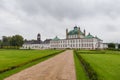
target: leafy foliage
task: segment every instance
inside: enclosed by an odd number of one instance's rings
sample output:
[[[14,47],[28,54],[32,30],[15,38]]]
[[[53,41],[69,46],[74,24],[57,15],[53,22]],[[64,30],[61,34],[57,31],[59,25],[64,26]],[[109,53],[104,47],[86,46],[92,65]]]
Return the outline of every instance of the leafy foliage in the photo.
[[[115,49],[115,44],[113,43],[109,43],[108,46],[109,49]]]
[[[22,46],[23,42],[24,44],[23,37],[19,35],[15,35],[14,37],[13,35],[10,41],[11,46]]]
[[[120,44],[118,44],[118,49],[120,49]]]
[[[1,42],[0,40],[0,44],[1,48],[9,48],[7,49],[11,48],[14,49],[12,48],[17,48],[23,45],[24,41],[23,37],[20,35],[15,35],[11,37],[11,36],[6,37],[8,36],[3,36]]]

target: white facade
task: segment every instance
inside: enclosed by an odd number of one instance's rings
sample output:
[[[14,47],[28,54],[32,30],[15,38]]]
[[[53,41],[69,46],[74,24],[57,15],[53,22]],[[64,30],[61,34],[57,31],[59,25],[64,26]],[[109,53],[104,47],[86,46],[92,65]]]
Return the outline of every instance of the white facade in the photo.
[[[103,47],[102,41],[99,42],[97,39],[93,38],[94,39],[63,39],[55,41],[51,40],[50,43],[51,44],[24,44],[22,48],[20,49],[64,49],[66,48],[69,49],[67,48],[72,49],[102,49]]]
[[[106,49],[108,48],[108,44],[107,43],[103,43],[103,48]]]
[[[79,27],[75,26],[73,30],[69,31],[68,30],[67,28],[66,31],[66,39],[60,39],[57,37],[56,37],[48,42],[48,43],[31,44],[23,44],[22,50],[23,49],[67,49],[65,48],[74,49],[102,49],[106,46],[104,44],[103,46],[103,41],[97,37],[92,36],[90,33],[87,35],[86,36],[86,32],[84,29],[84,32],[81,31]]]
[[[84,39],[65,39],[54,41],[50,41],[50,48],[55,49],[55,48],[59,49],[63,49],[67,48],[72,49],[102,49],[103,48],[102,43],[102,41],[98,41],[98,40],[94,38],[92,39],[86,39],[82,38]]]
[[[23,49],[50,49],[50,44],[22,44],[24,45],[20,48]]]

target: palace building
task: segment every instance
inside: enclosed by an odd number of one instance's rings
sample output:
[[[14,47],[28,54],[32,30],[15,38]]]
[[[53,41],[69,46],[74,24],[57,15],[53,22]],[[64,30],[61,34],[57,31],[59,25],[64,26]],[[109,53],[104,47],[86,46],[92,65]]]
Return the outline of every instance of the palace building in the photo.
[[[83,33],[80,28],[80,27],[75,26],[72,31],[71,29],[70,32],[67,28],[66,31],[66,37],[65,39],[61,39],[56,36],[54,39],[47,39],[44,41],[41,40],[41,36],[39,33],[37,36],[37,40],[27,41],[23,44],[22,49],[89,49],[93,50],[98,49],[102,49],[104,48],[103,44],[103,40],[102,40],[96,36],[91,35],[90,33],[86,35],[86,31],[84,29]]]

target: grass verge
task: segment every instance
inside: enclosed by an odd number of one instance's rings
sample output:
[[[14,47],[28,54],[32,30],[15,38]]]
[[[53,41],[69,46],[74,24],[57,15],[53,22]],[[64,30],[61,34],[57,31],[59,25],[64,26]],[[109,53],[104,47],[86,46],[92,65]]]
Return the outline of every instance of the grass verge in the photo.
[[[75,53],[74,51],[74,59],[76,72],[76,76],[77,80],[89,80],[86,73],[85,72],[85,71],[82,66],[81,63],[78,58],[76,54]]]
[[[74,51],[74,52],[81,63],[84,69],[90,80],[98,80],[98,76],[96,72],[94,70],[90,65],[90,64],[83,59],[79,53],[76,52],[78,51]]]

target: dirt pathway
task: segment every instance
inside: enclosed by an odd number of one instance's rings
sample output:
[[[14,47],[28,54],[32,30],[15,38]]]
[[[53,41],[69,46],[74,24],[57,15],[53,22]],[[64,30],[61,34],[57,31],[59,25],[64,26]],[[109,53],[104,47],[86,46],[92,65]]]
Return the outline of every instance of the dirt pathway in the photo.
[[[73,55],[72,52],[73,54],[72,50],[68,50],[64,52],[60,54],[59,54],[56,56],[45,61],[31,67],[22,71],[7,78],[4,80],[76,80],[75,70],[74,63]]]

